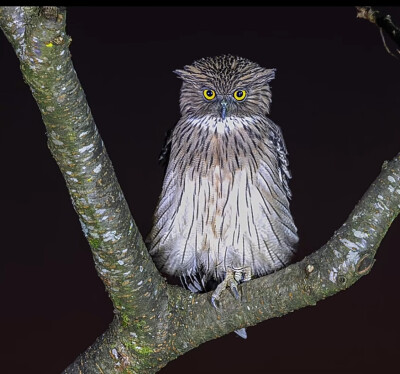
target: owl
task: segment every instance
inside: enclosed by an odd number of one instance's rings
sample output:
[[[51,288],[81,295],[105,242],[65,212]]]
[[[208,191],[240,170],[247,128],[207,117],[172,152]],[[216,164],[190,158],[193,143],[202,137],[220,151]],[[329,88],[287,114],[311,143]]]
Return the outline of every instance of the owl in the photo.
[[[280,128],[266,116],[269,112],[271,100],[270,82],[274,77],[275,69],[266,69],[245,58],[229,55],[203,58],[174,72],[183,80],[180,97],[181,118],[170,133],[160,159],[169,159],[160,197],[154,215],[152,228],[146,240],[149,251],[161,272],[180,278],[184,287],[194,292],[204,292],[214,290],[211,301],[216,308],[222,291],[229,286],[236,298],[240,297],[236,286],[241,282],[270,273],[287,265],[293,256],[298,239],[297,230],[289,208],[291,193],[287,182],[291,177],[288,167],[287,151]],[[241,329],[236,332],[245,338],[245,330]]]

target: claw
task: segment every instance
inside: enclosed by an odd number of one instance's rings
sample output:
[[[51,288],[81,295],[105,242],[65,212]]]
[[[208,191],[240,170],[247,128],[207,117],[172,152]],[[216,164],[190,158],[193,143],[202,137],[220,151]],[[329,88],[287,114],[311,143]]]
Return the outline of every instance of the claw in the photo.
[[[219,305],[217,304],[218,302],[219,297],[218,299],[214,294],[214,292],[211,298],[211,303],[215,309],[218,309]]]
[[[237,287],[237,284],[233,279],[230,284],[230,288],[235,298],[238,300],[240,297]]]
[[[215,309],[219,309],[219,302],[220,296],[223,290],[229,287],[236,300],[240,300],[240,295],[237,286],[241,283],[247,281],[251,279],[251,267],[242,267],[240,268],[228,268],[226,272],[225,278],[216,288],[211,297],[211,303]],[[247,338],[246,328],[242,328],[234,332],[243,339]]]
[[[247,281],[251,279],[251,267],[244,267],[242,268],[228,268],[226,272],[225,278],[216,288],[211,297],[211,303],[215,309],[219,309],[219,302],[220,296],[223,290],[229,287],[235,299],[240,300],[240,295],[237,287],[241,282]]]

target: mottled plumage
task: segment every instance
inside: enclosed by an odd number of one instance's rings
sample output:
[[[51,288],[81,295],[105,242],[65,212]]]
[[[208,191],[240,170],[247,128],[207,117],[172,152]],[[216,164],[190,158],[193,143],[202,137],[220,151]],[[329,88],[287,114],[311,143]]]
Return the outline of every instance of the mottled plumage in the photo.
[[[183,81],[180,103],[182,117],[169,135],[163,155],[169,157],[161,195],[154,216],[154,225],[147,239],[149,251],[160,271],[181,278],[185,286],[195,292],[211,290],[224,279],[229,269],[239,270],[250,267],[252,276],[261,276],[272,272],[288,264],[294,252],[294,247],[298,240],[297,231],[289,209],[290,191],[288,185],[289,174],[286,147],[279,127],[266,117],[271,101],[269,82],[274,76],[274,69],[265,69],[245,58],[225,55],[212,58],[203,58],[176,72]]]

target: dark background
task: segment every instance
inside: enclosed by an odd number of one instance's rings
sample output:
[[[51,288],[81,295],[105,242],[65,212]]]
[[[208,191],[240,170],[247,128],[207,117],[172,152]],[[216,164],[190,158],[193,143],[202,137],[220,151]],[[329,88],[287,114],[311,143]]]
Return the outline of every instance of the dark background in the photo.
[[[400,150],[399,95],[400,61],[390,56],[385,50],[377,27],[364,20],[357,19],[355,7],[203,8],[135,8],[69,7],[67,11],[67,32],[72,38],[72,58],[98,126],[137,224],[144,235],[149,231],[163,176],[163,169],[156,163],[165,133],[180,118],[178,105],[180,82],[171,71],[202,57],[226,53],[238,54],[269,68],[277,68],[276,78],[272,83],[273,103],[270,117],[283,129],[293,176],[291,187],[293,194],[291,209],[300,233],[300,258],[315,251],[339,228],[380,170],[383,161],[392,159]],[[59,373],[91,344],[107,327],[113,316],[112,306],[94,269],[91,253],[83,235],[62,177],[46,145],[45,128],[28,86],[23,82],[17,58],[2,33],[0,39],[0,60],[1,258],[0,262],[1,330],[0,369],[1,373]],[[384,239],[371,273],[346,291],[294,313],[248,328],[248,340],[243,340],[232,334],[205,344],[168,364],[161,373],[334,373],[369,373],[386,372],[398,366],[400,329],[398,317],[399,297],[400,223],[397,219]],[[394,21],[400,24],[400,8],[380,8],[390,12]]]

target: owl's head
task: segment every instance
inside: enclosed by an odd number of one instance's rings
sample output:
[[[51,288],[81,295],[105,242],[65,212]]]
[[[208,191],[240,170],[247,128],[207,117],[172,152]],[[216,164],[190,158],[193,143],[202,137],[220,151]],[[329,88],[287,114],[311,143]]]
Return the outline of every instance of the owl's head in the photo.
[[[269,83],[274,77],[275,69],[265,69],[245,58],[230,55],[202,58],[191,65],[187,65],[181,70],[174,71],[183,81],[180,100],[181,115],[200,117],[206,115],[210,115],[224,119],[231,116],[242,117],[258,114],[264,115],[269,112],[271,97]]]

